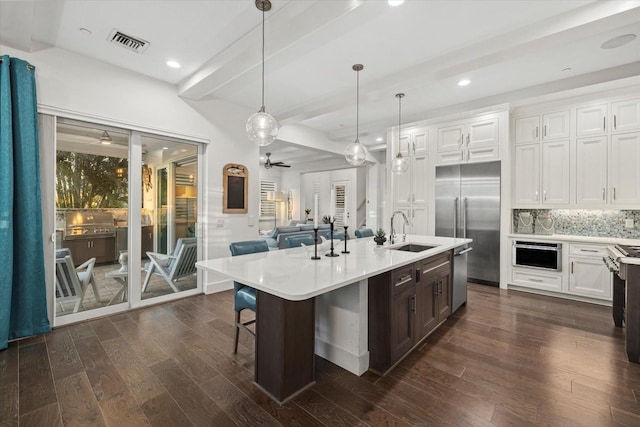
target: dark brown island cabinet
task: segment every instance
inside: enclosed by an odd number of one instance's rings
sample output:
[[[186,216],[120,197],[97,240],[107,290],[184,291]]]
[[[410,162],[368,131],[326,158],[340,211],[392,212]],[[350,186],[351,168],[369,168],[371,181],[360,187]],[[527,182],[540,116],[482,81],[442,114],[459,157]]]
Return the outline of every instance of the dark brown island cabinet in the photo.
[[[369,307],[368,334],[370,357],[369,369],[383,376],[451,315],[451,304],[452,252],[448,251],[379,275],[369,279],[368,300]]]

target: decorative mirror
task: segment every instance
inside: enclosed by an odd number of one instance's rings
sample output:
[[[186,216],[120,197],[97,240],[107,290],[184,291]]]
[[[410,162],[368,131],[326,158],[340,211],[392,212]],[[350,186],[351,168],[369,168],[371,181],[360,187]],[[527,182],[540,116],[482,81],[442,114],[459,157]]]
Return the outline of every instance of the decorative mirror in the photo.
[[[244,165],[236,164],[226,164],[223,169],[223,213],[236,214],[246,214],[248,211],[247,199],[248,193],[248,173],[247,169]]]

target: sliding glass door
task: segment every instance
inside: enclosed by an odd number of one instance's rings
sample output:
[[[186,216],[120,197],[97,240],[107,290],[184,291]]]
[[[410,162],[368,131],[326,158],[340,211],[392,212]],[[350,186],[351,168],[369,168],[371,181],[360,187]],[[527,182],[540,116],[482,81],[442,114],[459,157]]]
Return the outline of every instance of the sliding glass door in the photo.
[[[199,293],[198,274],[195,267],[200,241],[196,233],[199,211],[198,194],[200,170],[198,166],[204,151],[200,144],[93,123],[41,115],[41,153],[43,192],[44,232],[47,237],[44,250],[49,260],[48,277],[49,299],[54,325],[61,325]]]

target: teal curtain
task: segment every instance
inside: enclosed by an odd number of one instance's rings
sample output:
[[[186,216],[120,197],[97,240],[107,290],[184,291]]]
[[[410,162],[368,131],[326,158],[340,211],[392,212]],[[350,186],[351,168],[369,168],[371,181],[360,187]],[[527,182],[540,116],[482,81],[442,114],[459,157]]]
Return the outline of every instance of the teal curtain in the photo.
[[[8,340],[44,333],[51,330],[47,315],[45,270],[43,249],[39,159],[38,122],[34,67],[22,60],[5,55],[0,57],[0,350],[7,348]]]

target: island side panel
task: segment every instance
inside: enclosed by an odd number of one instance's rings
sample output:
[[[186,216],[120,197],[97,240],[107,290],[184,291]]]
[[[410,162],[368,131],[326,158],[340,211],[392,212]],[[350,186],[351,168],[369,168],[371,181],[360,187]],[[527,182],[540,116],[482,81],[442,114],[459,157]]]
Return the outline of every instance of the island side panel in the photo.
[[[283,403],[308,387],[314,384],[314,358],[315,302],[313,298],[301,301],[289,301],[258,290],[257,297],[256,347],[255,380],[256,384],[279,403]]]
[[[316,297],[316,354],[357,375],[361,375],[369,369],[369,352],[367,343],[368,319],[368,280],[364,279],[357,282]]]
[[[625,315],[626,349],[628,360],[634,363],[640,363],[640,265],[627,265],[620,268],[626,268],[626,304]]]
[[[369,278],[368,301],[369,310],[368,329],[368,336],[370,356],[370,367],[373,371],[382,374],[391,364],[391,353],[389,349],[391,348],[390,336],[391,318],[391,289],[389,285],[391,281],[391,271],[389,271]]]

